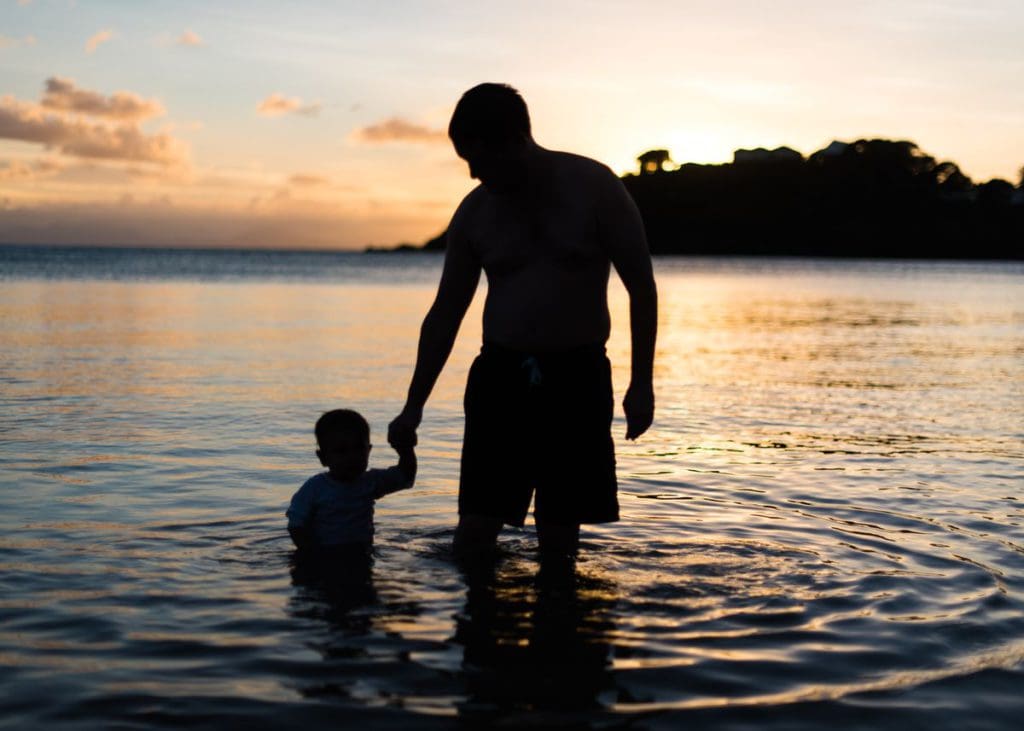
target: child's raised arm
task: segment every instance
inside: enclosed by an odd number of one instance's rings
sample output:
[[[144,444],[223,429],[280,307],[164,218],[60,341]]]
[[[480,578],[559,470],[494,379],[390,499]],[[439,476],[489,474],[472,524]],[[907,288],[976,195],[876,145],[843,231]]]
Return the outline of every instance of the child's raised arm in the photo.
[[[391,493],[413,487],[417,471],[417,461],[414,448],[410,446],[404,446],[400,449],[396,449],[400,460],[397,465],[381,472],[383,478],[377,483],[375,491],[375,498],[380,498]]]
[[[406,478],[411,487],[415,481],[418,465],[414,447],[405,447],[396,450],[399,456],[398,466]]]

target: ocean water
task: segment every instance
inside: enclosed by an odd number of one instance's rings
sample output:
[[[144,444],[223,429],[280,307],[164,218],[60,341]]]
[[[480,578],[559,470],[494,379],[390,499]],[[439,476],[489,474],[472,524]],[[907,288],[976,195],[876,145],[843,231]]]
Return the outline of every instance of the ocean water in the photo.
[[[449,551],[455,512],[463,379],[480,342],[480,292],[427,410],[421,434],[419,484],[378,503],[376,556],[368,580],[345,567],[317,571],[296,562],[284,526],[284,508],[301,481],[318,470],[311,423],[327,407],[358,407],[372,422],[375,466],[393,463],[383,434],[409,383],[419,325],[441,269],[437,256],[67,249],[0,247],[0,725],[6,728],[82,729],[347,727],[448,728],[479,726],[668,729],[1017,729],[1024,702],[1024,265],[1007,263],[713,259],[662,259],[655,262],[661,298],[656,426],[638,442],[624,442],[620,408],[615,422],[622,521],[585,530],[575,570],[538,572],[533,525],[503,533],[500,560],[491,569],[459,570]],[[611,356],[618,400],[628,380],[627,299],[613,281]]]

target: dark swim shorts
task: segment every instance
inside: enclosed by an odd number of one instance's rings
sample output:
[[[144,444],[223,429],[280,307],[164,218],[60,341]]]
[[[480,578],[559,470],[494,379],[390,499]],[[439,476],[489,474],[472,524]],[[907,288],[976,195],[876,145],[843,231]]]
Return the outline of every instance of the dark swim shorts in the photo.
[[[459,494],[459,513],[497,518],[509,525],[523,525],[532,496],[536,492],[534,515],[539,520],[560,524],[615,522],[619,518],[614,448],[611,432],[613,401],[610,365],[603,344],[553,352],[523,353],[485,342],[469,373],[464,401],[465,423]]]

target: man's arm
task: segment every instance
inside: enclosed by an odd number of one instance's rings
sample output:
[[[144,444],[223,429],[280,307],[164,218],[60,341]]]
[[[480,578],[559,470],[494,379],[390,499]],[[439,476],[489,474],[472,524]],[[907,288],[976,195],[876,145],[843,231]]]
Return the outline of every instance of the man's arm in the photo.
[[[474,296],[481,273],[481,265],[467,238],[466,221],[473,194],[469,195],[456,212],[448,229],[445,262],[436,297],[422,324],[418,346],[416,363],[403,410],[389,425],[388,438],[390,444],[399,451],[416,444],[416,429],[420,423],[424,406],[450,353],[463,318]]]
[[[631,350],[631,379],[623,404],[627,422],[626,439],[636,439],[650,427],[654,413],[653,368],[657,326],[657,294],[652,265],[642,220],[637,206],[619,179],[611,175],[604,181],[602,204],[599,208],[600,228],[608,255],[628,293],[630,302]]]

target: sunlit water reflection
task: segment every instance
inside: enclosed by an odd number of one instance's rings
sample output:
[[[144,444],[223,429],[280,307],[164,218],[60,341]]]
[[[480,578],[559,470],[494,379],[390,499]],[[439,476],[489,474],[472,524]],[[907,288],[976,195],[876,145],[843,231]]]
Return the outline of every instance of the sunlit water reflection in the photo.
[[[472,310],[421,429],[419,486],[379,503],[377,556],[368,582],[351,570],[326,576],[294,563],[282,516],[289,496],[317,468],[310,425],[321,410],[343,404],[363,410],[374,428],[376,464],[390,463],[383,430],[401,402],[414,356],[416,331],[440,269],[434,257],[245,260],[178,257],[176,267],[127,252],[91,265],[0,259],[0,684],[0,718],[13,727],[233,726],[388,724],[403,728],[451,726],[461,722],[546,726],[672,728],[1014,728],[1024,705],[1024,535],[1020,489],[1024,466],[1024,267],[1007,264],[713,260],[658,261],[662,306],[657,373],[657,427],[637,443],[618,442],[623,521],[584,532],[583,558],[573,574],[537,570],[533,529],[506,532],[498,567],[459,571],[448,551],[454,517],[464,377],[479,342],[479,307]],[[629,376],[625,297],[614,285],[611,354],[619,397]]]

